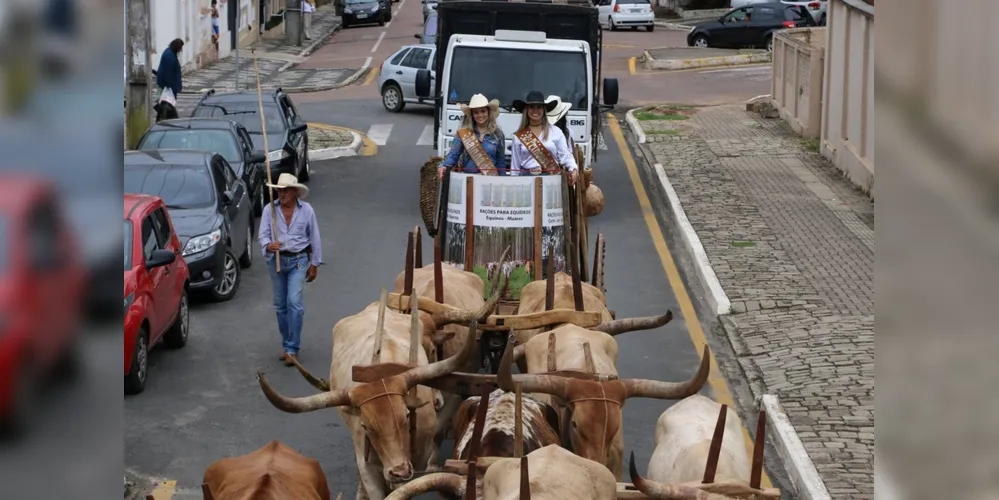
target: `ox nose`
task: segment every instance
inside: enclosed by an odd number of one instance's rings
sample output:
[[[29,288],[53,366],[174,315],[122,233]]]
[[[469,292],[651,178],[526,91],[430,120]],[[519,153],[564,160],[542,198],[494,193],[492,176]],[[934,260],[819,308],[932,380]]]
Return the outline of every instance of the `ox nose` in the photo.
[[[413,475],[413,468],[411,463],[409,461],[391,468],[388,472],[391,480],[398,481],[403,481],[411,479]]]

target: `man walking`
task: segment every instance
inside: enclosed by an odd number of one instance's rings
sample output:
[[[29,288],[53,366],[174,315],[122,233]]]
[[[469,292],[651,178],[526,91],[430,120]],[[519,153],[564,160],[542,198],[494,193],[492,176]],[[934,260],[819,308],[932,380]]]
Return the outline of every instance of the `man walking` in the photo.
[[[266,184],[275,190],[276,198],[275,202],[264,207],[258,233],[258,241],[264,252],[272,281],[273,301],[284,349],[279,359],[289,366],[295,365],[293,359],[298,355],[304,318],[303,284],[315,280],[322,258],[321,242],[317,218],[311,204],[301,201],[309,195],[309,188],[299,183],[294,175],[282,173],[276,184]],[[277,209],[276,228],[272,224],[272,213]],[[275,267],[280,258],[280,273]]]
[[[313,15],[316,9],[315,0],[302,0],[302,10],[304,18],[304,38],[307,40],[311,40],[311,28]]]
[[[161,93],[155,108],[157,112],[157,121],[178,117],[175,107],[176,99],[182,89],[182,69],[179,60],[179,55],[185,42],[179,38],[173,40],[161,54],[155,82]],[[169,93],[165,92],[169,89]]]

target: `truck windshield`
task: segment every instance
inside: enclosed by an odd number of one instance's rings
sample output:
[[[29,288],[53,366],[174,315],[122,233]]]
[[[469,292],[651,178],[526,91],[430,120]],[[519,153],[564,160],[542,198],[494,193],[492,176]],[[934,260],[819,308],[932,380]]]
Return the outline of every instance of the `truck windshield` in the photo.
[[[514,100],[523,99],[530,90],[537,90],[546,95],[557,95],[565,102],[572,103],[572,109],[587,109],[587,68],[585,55],[581,52],[561,52],[479,47],[456,47],[453,51],[448,93],[448,104],[467,103],[474,94],[482,93],[489,99],[498,99],[501,106],[511,106]]]

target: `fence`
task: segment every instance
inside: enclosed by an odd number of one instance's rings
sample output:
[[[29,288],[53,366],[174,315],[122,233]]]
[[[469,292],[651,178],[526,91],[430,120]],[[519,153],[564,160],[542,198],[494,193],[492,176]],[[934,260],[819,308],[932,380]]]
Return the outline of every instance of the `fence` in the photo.
[[[781,118],[787,121],[796,132],[806,138],[817,138],[820,134],[822,106],[822,97],[826,36],[826,28],[798,28],[775,32],[773,44],[771,101],[779,111]]]
[[[874,197],[874,139],[873,135],[874,111],[874,5],[858,0],[829,0],[827,10],[827,51],[825,56],[820,151],[850,178],[852,182]]]

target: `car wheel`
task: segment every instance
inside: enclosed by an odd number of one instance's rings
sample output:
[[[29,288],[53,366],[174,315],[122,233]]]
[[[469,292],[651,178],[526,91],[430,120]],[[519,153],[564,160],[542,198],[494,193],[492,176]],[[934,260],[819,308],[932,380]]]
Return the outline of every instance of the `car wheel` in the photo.
[[[385,86],[382,91],[382,99],[384,107],[391,112],[400,112],[404,109],[405,105],[401,88],[396,84],[392,83]]]
[[[704,48],[708,48],[708,42],[707,38],[703,35],[696,35],[692,41],[692,46],[697,47]]]
[[[824,26],[826,25],[827,15],[826,13],[823,13],[820,18],[818,22],[818,23],[820,26]]]
[[[242,268],[248,268],[252,266],[253,231],[251,222],[247,227],[246,241],[243,253],[239,259],[239,263]]]
[[[262,216],[263,208],[266,204],[265,196],[264,195],[265,187],[262,183],[257,191],[256,198],[253,209],[254,216],[258,217]]]
[[[655,25],[648,25],[647,27],[646,25],[646,30],[649,32],[653,32],[655,27]]]
[[[224,261],[222,278],[217,286],[212,289],[211,295],[212,300],[216,302],[223,302],[232,299],[238,289],[240,283],[241,273],[237,260],[231,248],[226,248]]]
[[[188,338],[189,330],[189,300],[187,292],[185,288],[182,292],[175,321],[164,335],[164,345],[169,348],[174,349],[185,347]]]
[[[773,36],[771,35],[767,35],[765,42],[766,49],[769,53],[773,51]]]
[[[380,20],[378,23],[379,26],[385,26],[385,22],[384,20]]]
[[[311,170],[310,161],[308,155],[308,144],[306,143],[304,160],[304,164],[302,168],[300,173],[299,180],[304,183],[309,181],[311,174]]]
[[[617,27],[615,25],[613,21],[613,18],[609,16],[608,19],[608,25],[610,30],[613,31],[617,31]]]
[[[147,381],[148,361],[148,333],[144,327],[141,328],[137,337],[129,374],[125,376],[124,385],[125,394],[136,394],[141,393],[144,389]]]

